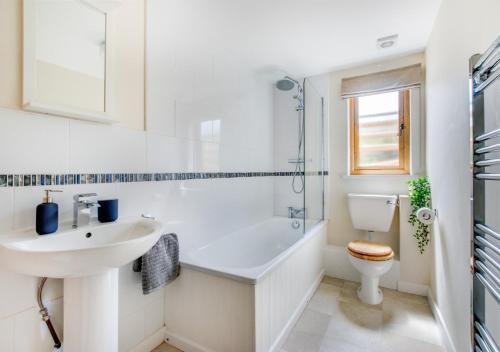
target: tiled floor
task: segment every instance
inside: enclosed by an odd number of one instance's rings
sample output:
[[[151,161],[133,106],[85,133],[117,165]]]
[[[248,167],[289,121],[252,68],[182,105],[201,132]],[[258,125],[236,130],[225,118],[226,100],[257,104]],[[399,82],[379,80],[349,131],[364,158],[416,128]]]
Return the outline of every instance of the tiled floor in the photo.
[[[438,329],[429,306],[425,297],[407,294],[383,288],[384,300],[382,304],[375,306],[366,305],[360,302],[355,292],[359,284],[347,281],[326,277],[321,284],[283,346],[281,352],[444,352],[440,339]],[[166,344],[162,344],[152,352],[180,352],[180,350]]]
[[[166,343],[162,343],[161,345],[155,348],[152,352],[182,352],[182,351]]]
[[[347,281],[326,277],[321,284],[283,346],[282,352],[311,352],[315,351],[330,352],[444,352],[440,339],[438,329],[429,306],[425,297],[402,293],[384,288],[384,300],[382,304],[375,306],[366,305],[360,302],[355,291],[360,284]]]

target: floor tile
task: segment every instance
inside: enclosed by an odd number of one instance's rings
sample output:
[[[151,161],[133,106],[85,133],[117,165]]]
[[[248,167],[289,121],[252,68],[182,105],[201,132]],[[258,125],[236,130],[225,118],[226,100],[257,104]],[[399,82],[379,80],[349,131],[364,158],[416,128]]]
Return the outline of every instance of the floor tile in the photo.
[[[444,352],[440,339],[439,331],[425,297],[418,296],[387,289],[383,289],[384,295],[384,301],[378,305],[367,305],[361,302],[357,296],[358,283],[325,277],[312,298],[303,314],[285,342],[281,352],[412,352],[416,351],[437,352]]]
[[[333,338],[326,336],[322,342],[320,348],[319,352],[369,352],[369,349],[355,345],[349,342]]]
[[[362,305],[368,308],[382,310],[382,304],[376,305],[368,305],[363,303],[359,298],[357,293],[359,286],[360,288],[360,283],[345,281],[343,287],[342,285],[341,291],[339,297],[339,301],[347,302],[349,303]]]
[[[421,340],[397,335],[388,333],[384,333],[382,338],[382,342],[380,346],[372,351],[375,352],[423,352],[421,351],[430,352],[445,352],[445,350],[442,346],[434,344],[429,343]]]
[[[380,329],[383,323],[383,313],[381,309],[377,306],[372,307],[367,305],[362,304],[343,302],[339,302],[339,315],[334,317],[341,321],[347,321],[353,324],[357,327],[362,327],[373,330]]]
[[[331,316],[326,314],[306,309],[298,321],[283,347],[286,352],[314,352],[319,350],[330,321]]]
[[[382,288],[382,291],[384,295],[384,301],[395,300],[401,303],[411,304],[428,305],[427,298],[423,296],[416,295],[408,293],[400,292],[392,289]]]
[[[383,303],[383,327],[384,331],[411,338],[418,336],[420,340],[434,344],[441,344],[441,340],[439,331],[436,327],[436,324],[429,306],[421,304],[408,304],[397,302],[392,302],[388,301]]]
[[[295,326],[295,330],[307,333],[323,336],[327,329],[330,321],[330,316],[325,314],[310,310],[311,309],[306,309],[300,318]]]
[[[314,311],[330,315],[334,314],[338,309],[338,298],[341,291],[341,287],[328,284],[322,282],[319,287],[311,299],[308,305],[308,308]]]
[[[345,280],[340,279],[327,276],[325,276],[322,281],[322,283],[323,283],[339,287],[342,287],[344,284]]]
[[[152,352],[182,352],[182,351],[166,343],[162,343],[161,345],[155,348]]]
[[[322,336],[306,333],[298,331],[292,331],[288,337],[282,349],[287,352],[315,352],[320,351],[321,344],[323,340]]]

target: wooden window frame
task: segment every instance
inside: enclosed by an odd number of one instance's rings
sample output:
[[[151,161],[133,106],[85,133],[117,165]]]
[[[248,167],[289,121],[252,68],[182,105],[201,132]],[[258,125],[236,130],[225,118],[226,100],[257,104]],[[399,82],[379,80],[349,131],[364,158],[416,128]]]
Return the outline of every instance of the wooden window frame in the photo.
[[[382,166],[370,167],[363,167],[359,166],[359,128],[358,97],[350,97],[348,103],[349,104],[350,136],[349,150],[350,156],[350,175],[406,175],[410,173],[410,90],[399,90],[399,125],[404,127],[400,128],[399,143],[399,167],[386,167]]]

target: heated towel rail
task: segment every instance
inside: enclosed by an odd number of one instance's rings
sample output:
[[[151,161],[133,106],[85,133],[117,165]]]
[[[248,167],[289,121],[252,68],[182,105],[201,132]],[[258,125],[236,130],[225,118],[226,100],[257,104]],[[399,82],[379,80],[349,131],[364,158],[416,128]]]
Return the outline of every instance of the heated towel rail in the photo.
[[[500,130],[494,116],[500,112],[491,110],[492,106],[500,106],[500,79],[496,80],[500,75],[500,36],[483,55],[475,55],[470,59],[471,91],[472,161],[473,178],[472,201],[471,262],[472,281],[471,328],[472,346],[471,350],[475,352],[500,352],[492,330],[488,328],[488,321],[493,318],[490,314],[498,314],[500,301],[500,207],[496,206],[496,200],[500,198],[500,152]],[[485,106],[485,98],[488,93],[488,101],[496,99],[497,103]]]

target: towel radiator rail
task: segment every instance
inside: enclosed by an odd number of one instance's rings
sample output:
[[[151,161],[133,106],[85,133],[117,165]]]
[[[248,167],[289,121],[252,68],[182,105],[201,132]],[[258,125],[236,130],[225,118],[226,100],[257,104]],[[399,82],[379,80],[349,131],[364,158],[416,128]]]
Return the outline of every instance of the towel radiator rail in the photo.
[[[474,230],[479,233],[481,233],[481,232],[490,236],[491,236],[500,241],[500,234],[496,232],[487,226],[483,224],[479,223],[476,223],[474,227]]]
[[[499,263],[493,258],[483,250],[479,248],[476,248],[475,251],[475,258],[480,258],[478,259],[487,262],[490,266],[494,266],[499,272],[500,270],[500,263]]]
[[[483,134],[479,136],[474,139],[475,142],[480,142],[488,140],[500,136],[500,129],[496,129],[494,130]]]
[[[472,207],[471,254],[472,287],[471,318],[471,351],[480,352],[500,352],[498,345],[485,324],[487,294],[491,295],[496,303],[500,305],[500,236],[499,229],[487,224],[486,199],[494,195],[486,193],[486,183],[493,181],[500,181],[500,174],[497,169],[489,173],[488,168],[500,165],[500,158],[498,154],[492,157],[490,153],[500,152],[500,128],[487,131],[485,125],[484,93],[487,88],[500,77],[500,35],[483,55],[475,55],[470,59],[471,95],[471,116],[472,136],[471,145],[473,152],[471,165],[473,166],[473,184],[471,201]]]
[[[500,151],[500,144],[496,144],[490,146],[479,148],[474,151],[476,155],[477,154],[484,154],[492,152]]]
[[[500,174],[484,173],[479,173],[475,175],[476,180],[477,179],[484,180],[500,180]]]
[[[475,163],[475,166],[480,167],[493,166],[499,164],[500,164],[500,159],[484,159],[486,160],[482,160]]]

